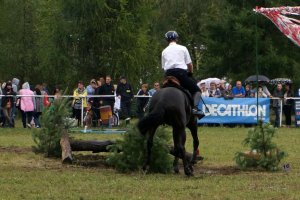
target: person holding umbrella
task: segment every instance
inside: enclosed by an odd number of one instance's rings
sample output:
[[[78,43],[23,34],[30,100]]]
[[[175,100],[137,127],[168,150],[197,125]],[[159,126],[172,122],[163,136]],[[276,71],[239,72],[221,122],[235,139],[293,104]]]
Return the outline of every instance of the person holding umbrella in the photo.
[[[245,83],[251,83],[255,85],[257,83],[258,83],[258,87],[261,87],[263,92],[268,96],[266,97],[272,98],[272,96],[265,84],[269,82],[270,81],[269,78],[263,75],[252,75],[248,77],[245,81]],[[257,88],[255,88],[254,87],[253,91],[256,95],[257,91]]]
[[[268,96],[266,97],[272,98],[273,97],[264,83],[265,82],[258,82],[258,88],[260,89],[261,88],[263,93],[266,95]],[[254,88],[253,91],[256,95],[257,93],[257,88]]]

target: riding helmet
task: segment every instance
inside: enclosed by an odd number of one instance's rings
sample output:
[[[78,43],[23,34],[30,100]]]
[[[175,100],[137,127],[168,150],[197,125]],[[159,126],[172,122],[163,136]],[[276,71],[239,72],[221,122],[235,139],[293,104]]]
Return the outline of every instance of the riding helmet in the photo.
[[[179,36],[177,32],[175,31],[168,31],[165,35],[165,37],[168,42],[177,40]]]

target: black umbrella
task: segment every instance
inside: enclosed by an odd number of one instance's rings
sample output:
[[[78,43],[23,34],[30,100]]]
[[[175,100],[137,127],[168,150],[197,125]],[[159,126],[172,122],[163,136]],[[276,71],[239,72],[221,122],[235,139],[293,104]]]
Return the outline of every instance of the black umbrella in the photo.
[[[270,82],[268,83],[275,85],[279,83],[284,84],[291,84],[292,82],[292,80],[288,78],[277,78],[270,80]]]
[[[257,75],[259,76],[255,75],[252,75],[248,77],[245,81],[245,83],[252,83],[257,81],[259,82],[263,82],[268,83],[270,81],[269,78],[263,75]]]

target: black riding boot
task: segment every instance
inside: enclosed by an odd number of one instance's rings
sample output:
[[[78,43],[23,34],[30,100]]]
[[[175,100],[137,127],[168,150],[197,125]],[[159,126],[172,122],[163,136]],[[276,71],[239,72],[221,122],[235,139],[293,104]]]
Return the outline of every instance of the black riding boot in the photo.
[[[192,112],[199,120],[205,116],[204,112],[200,109],[198,109],[198,105],[202,97],[201,96],[201,92],[196,92],[193,97],[194,104],[193,107]]]

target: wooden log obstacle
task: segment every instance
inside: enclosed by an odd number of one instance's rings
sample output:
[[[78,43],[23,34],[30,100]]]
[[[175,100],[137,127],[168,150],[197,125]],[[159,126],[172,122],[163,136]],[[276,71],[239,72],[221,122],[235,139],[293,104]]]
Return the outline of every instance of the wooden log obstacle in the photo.
[[[65,133],[61,138],[60,143],[62,151],[62,163],[65,164],[70,164],[73,162],[72,151],[91,151],[94,153],[105,152],[109,152],[107,148],[110,145],[115,144],[115,142],[110,140],[102,140],[104,141],[96,140],[71,140],[68,134]],[[174,156],[174,148],[173,146],[169,146],[169,150],[170,154]],[[192,159],[192,153],[186,152],[186,155],[188,159]],[[200,155],[197,160],[201,160],[203,159]]]

